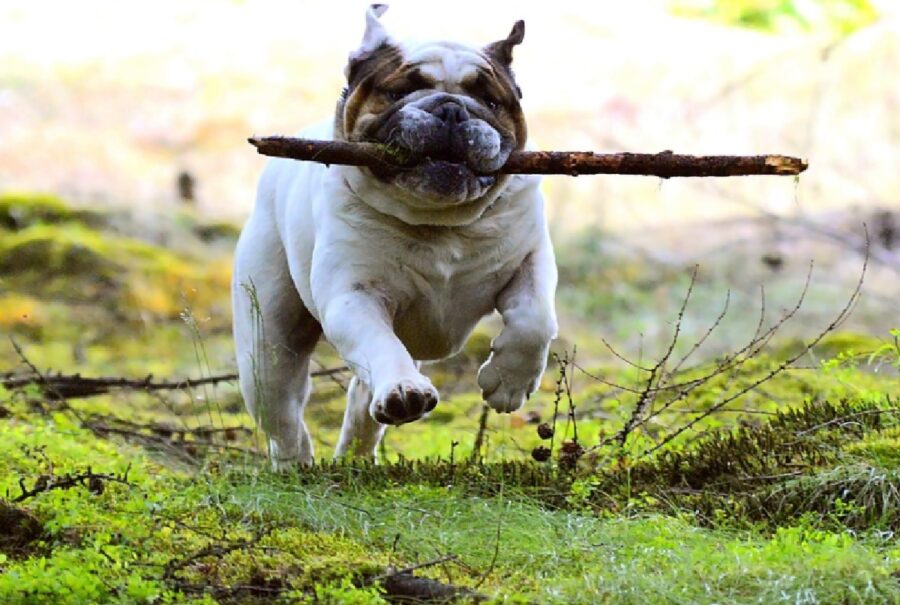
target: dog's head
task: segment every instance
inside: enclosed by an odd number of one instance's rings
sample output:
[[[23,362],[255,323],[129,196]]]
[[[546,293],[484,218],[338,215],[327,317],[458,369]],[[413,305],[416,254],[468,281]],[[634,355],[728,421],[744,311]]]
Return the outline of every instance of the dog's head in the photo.
[[[415,207],[434,210],[496,199],[509,178],[494,174],[506,161],[511,151],[523,148],[526,138],[526,127],[519,101],[521,94],[511,71],[512,51],[523,39],[524,23],[518,20],[507,38],[479,49],[449,42],[401,44],[390,37],[379,19],[388,6],[373,3],[366,14],[366,29],[361,47],[351,54],[346,68],[347,86],[338,104],[335,122],[335,138],[356,142],[376,142],[425,161],[411,169],[371,170],[374,177],[394,190],[394,196]]]

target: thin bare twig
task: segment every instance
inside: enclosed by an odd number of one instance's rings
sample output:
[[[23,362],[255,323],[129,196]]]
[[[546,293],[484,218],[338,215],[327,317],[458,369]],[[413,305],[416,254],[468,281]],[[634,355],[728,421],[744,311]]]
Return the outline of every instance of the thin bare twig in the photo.
[[[421,563],[413,565],[397,570],[389,568],[387,572],[373,578],[373,581],[379,581],[391,575],[397,575],[410,574],[415,571],[431,567],[458,560],[458,555],[450,554],[451,555],[446,555]]]
[[[622,428],[617,434],[616,438],[620,445],[624,446],[631,432],[642,420],[647,409],[654,399],[657,392],[656,388],[659,382],[659,374],[664,371],[665,365],[669,360],[679,339],[684,315],[696,282],[698,267],[694,266],[689,285],[676,319],[673,335],[666,350],[656,363],[649,371],[649,375],[644,382],[644,388],[640,394],[637,402],[631,415]]]
[[[701,421],[747,393],[781,373],[806,354],[827,335],[836,329],[849,316],[859,297],[868,267],[868,256],[865,256],[859,279],[853,291],[844,306],[824,329],[798,352],[790,356],[764,375],[730,395],[722,399],[685,424],[671,431],[653,446],[644,450],[638,457],[642,458],[654,453],[688,430],[692,428]],[[868,233],[866,229],[866,237],[868,243]]]
[[[482,409],[479,419],[478,428],[473,445],[473,449],[471,455],[471,460],[476,461],[481,459],[481,454],[487,430],[487,425],[490,412],[490,408],[487,404],[482,404]]]
[[[724,359],[717,363],[714,368],[702,376],[681,383],[671,384],[660,390],[679,390],[676,394],[642,420],[641,424],[648,422],[668,410],[677,403],[684,400],[695,390],[715,377],[729,371],[737,370],[755,356],[771,339],[784,324],[796,315],[805,300],[811,280],[813,267],[810,263],[810,268],[800,294],[794,306],[782,315],[782,317],[764,332],[762,332],[765,315],[765,291],[761,289],[762,297],[760,318],[753,335],[745,345],[733,353],[726,355]]]
[[[894,407],[890,408],[867,410],[847,415],[827,421],[796,433],[796,436],[801,437],[835,424],[846,423],[849,419],[872,415],[877,415],[900,412],[900,408]]]

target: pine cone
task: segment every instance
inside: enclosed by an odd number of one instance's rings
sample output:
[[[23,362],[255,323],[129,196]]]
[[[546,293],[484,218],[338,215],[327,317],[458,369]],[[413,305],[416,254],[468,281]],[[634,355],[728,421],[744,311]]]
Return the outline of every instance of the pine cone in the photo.
[[[547,423],[541,423],[537,428],[537,432],[539,437],[545,440],[550,439],[554,434],[554,428]]]
[[[551,454],[551,450],[543,446],[538,446],[532,450],[532,455],[533,459],[539,462],[544,462],[550,459]]]

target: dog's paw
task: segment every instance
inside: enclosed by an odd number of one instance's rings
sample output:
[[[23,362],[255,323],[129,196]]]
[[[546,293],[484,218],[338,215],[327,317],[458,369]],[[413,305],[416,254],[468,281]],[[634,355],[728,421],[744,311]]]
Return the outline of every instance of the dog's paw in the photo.
[[[314,462],[313,457],[312,446],[308,437],[302,436],[295,442],[290,442],[286,445],[282,444],[280,445],[276,439],[270,437],[268,445],[269,456],[273,471],[278,472],[289,472],[294,470],[299,467],[311,466]]]
[[[480,368],[477,381],[485,402],[498,413],[511,413],[522,407],[527,399],[537,388],[544,369],[546,357],[544,353],[527,355],[512,349],[495,350]]]
[[[399,425],[414,421],[418,419],[435,408],[439,400],[439,394],[426,377],[420,375],[409,379],[395,381],[379,389],[375,390],[370,407],[370,415],[379,423],[389,425]]]

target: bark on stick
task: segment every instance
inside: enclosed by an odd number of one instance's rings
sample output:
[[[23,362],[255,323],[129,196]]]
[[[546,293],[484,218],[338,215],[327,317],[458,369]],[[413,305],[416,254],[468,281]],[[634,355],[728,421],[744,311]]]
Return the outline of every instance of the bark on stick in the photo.
[[[559,174],[572,176],[598,174],[646,175],[664,178],[677,177],[721,177],[755,175],[797,175],[807,169],[807,162],[799,158],[781,155],[734,156],[701,156],[676,154],[670,151],[652,154],[539,151],[520,151],[512,153],[500,172],[508,174]],[[322,163],[399,169],[412,167],[423,159],[412,156],[404,150],[374,143],[351,143],[339,141],[325,141],[275,136],[248,139],[260,154]]]

